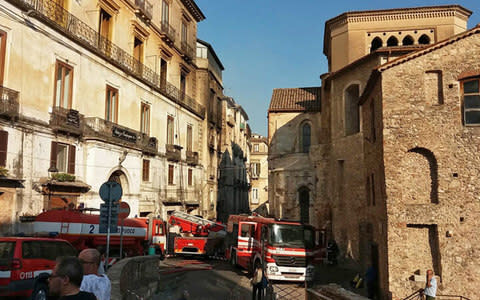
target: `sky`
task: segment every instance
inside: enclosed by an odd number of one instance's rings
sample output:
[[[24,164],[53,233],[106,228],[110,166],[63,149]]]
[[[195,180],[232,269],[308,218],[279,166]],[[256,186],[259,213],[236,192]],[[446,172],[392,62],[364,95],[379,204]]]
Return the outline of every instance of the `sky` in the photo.
[[[211,44],[225,68],[223,75],[224,95],[232,97],[244,108],[249,117],[249,122],[252,132],[267,136],[267,112],[273,89],[278,88],[321,86],[320,75],[328,71],[327,59],[323,53],[323,43],[324,25],[326,21],[348,11],[459,4],[473,12],[468,23],[469,29],[480,23],[480,0],[455,0],[451,1],[415,0],[392,0],[388,1],[372,0],[355,1],[351,0],[240,0],[195,0],[207,19],[198,23],[197,37]]]

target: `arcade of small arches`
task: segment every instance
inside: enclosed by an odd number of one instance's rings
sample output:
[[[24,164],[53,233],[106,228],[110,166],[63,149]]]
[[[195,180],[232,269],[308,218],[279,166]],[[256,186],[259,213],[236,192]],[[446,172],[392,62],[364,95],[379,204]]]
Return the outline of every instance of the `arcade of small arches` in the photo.
[[[399,33],[391,34],[388,36],[384,36],[383,38],[378,35],[374,35],[373,39],[371,40],[370,47],[370,52],[373,52],[378,49],[382,47],[409,46],[412,45],[427,45],[431,43],[434,39],[433,37],[426,33],[421,34],[418,38],[413,37],[415,34],[410,34],[402,35],[400,31]]]

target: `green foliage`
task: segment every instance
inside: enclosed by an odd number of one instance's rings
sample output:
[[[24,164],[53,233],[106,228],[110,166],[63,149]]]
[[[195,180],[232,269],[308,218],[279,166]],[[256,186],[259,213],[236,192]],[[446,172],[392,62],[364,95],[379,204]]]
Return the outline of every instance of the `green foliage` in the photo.
[[[64,173],[55,173],[51,176],[53,180],[56,180],[62,182],[71,182],[75,181],[75,176],[70,174]]]
[[[8,176],[9,170],[4,167],[0,167],[0,177],[4,177]]]

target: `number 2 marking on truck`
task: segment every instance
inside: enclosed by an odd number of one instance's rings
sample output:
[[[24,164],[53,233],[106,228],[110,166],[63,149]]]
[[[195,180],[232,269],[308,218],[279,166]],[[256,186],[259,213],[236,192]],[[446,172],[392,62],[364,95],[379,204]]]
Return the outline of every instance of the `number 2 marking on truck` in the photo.
[[[90,225],[90,228],[89,233],[92,234],[94,233],[94,227],[95,229],[94,225]]]

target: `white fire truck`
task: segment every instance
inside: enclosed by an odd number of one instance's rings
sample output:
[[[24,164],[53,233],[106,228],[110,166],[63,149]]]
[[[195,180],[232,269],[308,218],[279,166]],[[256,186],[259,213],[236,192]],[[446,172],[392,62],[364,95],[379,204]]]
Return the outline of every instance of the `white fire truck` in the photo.
[[[226,241],[227,251],[227,257],[233,265],[237,265],[251,271],[255,269],[258,264],[263,265],[266,272],[266,276],[269,280],[288,281],[309,281],[313,279],[314,271],[314,263],[321,260],[322,249],[316,244],[315,239],[316,233],[314,227],[298,222],[284,221],[257,216],[237,215],[231,215],[228,220]]]

